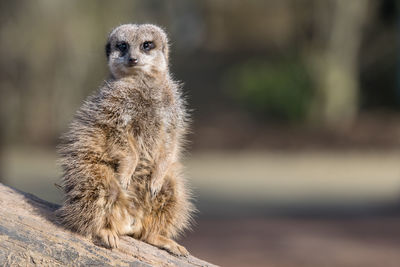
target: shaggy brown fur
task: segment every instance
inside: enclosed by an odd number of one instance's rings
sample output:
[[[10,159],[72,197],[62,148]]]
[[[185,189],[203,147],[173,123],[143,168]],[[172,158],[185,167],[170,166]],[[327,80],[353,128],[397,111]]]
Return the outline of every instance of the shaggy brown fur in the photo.
[[[61,222],[69,228],[85,235],[98,238],[107,246],[111,248],[118,247],[118,238],[122,235],[129,235],[179,255],[188,255],[187,250],[171,239],[188,227],[193,209],[182,175],[179,160],[181,148],[187,127],[187,116],[178,84],[171,79],[168,68],[168,41],[165,33],[159,27],[147,24],[143,25],[126,24],[118,27],[111,32],[106,47],[108,63],[112,76],[93,96],[89,97],[77,113],[69,131],[63,137],[59,149],[61,165],[63,170],[62,186],[65,193],[64,205],[57,211]]]

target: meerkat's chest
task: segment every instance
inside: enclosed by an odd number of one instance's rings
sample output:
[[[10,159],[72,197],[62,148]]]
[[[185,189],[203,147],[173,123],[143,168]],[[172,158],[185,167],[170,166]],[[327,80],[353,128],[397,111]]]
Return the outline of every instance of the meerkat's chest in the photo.
[[[137,110],[132,115],[127,118],[130,122],[135,135],[144,138],[149,138],[153,139],[158,137],[157,136],[161,134],[163,135],[169,132],[173,131],[177,124],[178,116],[179,113],[176,106],[166,104],[161,101],[148,101],[147,103],[143,103],[139,105]]]

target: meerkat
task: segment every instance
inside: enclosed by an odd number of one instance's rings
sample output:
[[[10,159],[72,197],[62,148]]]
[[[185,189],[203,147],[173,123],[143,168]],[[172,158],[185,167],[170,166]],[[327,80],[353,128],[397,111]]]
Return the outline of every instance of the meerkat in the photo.
[[[117,248],[121,235],[128,235],[178,255],[188,255],[188,251],[172,239],[189,227],[194,208],[190,200],[190,196],[181,172],[180,158],[188,121],[188,117],[179,84],[172,79],[169,72],[169,46],[166,33],[157,26],[149,24],[125,24],[115,28],[109,35],[106,47],[106,56],[111,75],[94,95],[90,96],[78,111],[67,133],[63,135],[59,147],[60,161],[63,172],[62,185],[65,196],[63,204],[57,213],[61,223],[74,231],[101,241],[108,248]]]

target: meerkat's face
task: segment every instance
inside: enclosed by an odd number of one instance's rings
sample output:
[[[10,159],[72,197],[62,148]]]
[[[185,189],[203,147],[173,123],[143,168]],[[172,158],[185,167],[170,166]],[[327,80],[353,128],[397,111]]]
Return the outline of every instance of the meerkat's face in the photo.
[[[151,73],[158,72],[166,72],[168,68],[168,40],[164,31],[160,28],[154,25],[148,24],[136,25],[138,24],[125,24],[114,29],[109,36],[106,48],[106,53],[110,70],[114,77],[119,78],[132,75],[139,72]]]

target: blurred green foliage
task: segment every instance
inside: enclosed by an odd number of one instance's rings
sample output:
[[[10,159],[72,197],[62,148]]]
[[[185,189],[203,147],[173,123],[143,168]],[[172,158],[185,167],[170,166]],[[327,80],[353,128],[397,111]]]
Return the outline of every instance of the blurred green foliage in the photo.
[[[233,66],[224,78],[224,82],[225,92],[235,99],[239,103],[256,115],[277,117],[289,121],[300,121],[305,119],[307,115],[309,105],[312,99],[313,91],[311,79],[305,67],[299,60],[292,59],[290,60],[280,60],[275,62],[271,61],[269,62],[258,60],[254,60],[248,61],[243,64]]]

